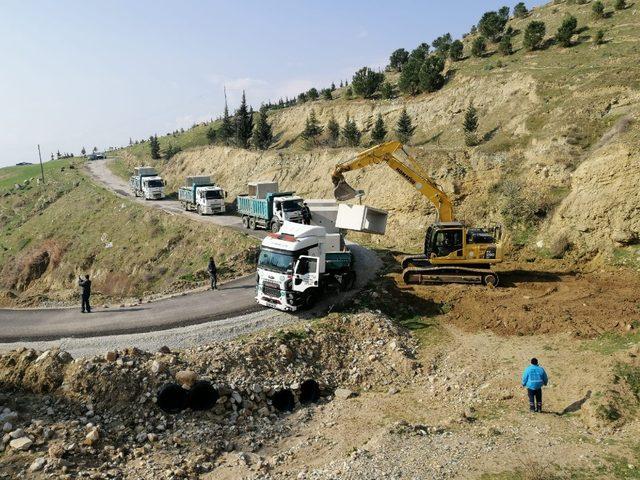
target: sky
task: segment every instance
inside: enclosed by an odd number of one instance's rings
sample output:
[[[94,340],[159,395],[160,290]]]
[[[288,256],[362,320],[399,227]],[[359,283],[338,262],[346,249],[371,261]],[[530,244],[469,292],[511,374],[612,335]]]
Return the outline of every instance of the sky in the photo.
[[[227,91],[230,109],[237,106],[243,89],[249,102],[257,108],[264,101],[293,96],[314,86],[320,88],[348,79],[361,67],[384,68],[392,51],[401,47],[409,50],[448,31],[457,39],[478,21],[483,12],[516,3],[493,0],[428,1],[424,0],[398,0],[382,2],[377,0],[251,0],[217,1],[111,0],[107,2],[58,0],[0,0],[4,20],[0,35],[0,166],[37,160],[37,147],[40,143],[45,161],[53,151],[79,153],[83,146],[88,150],[127,145],[130,138],[139,139],[162,134],[219,116],[224,106],[223,86]],[[526,1],[528,8],[545,2],[537,0]]]

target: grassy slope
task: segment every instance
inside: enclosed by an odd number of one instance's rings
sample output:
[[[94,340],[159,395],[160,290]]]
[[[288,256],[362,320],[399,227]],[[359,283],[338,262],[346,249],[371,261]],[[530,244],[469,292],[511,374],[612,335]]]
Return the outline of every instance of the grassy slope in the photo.
[[[244,235],[213,226],[199,224],[178,216],[170,216],[123,200],[95,185],[80,172],[81,162],[77,160],[48,163],[46,186],[32,184],[30,188],[13,192],[0,198],[0,265],[5,304],[70,300],[76,292],[75,280],[80,273],[89,272],[93,275],[96,293],[111,299],[170,291],[194,286],[202,279],[208,256],[213,255],[220,261],[222,276],[228,278],[249,272],[250,264],[242,257],[233,257],[236,252],[244,252],[257,242]],[[13,167],[0,170],[4,182],[11,185],[21,178],[30,175],[29,167]],[[40,278],[34,273],[44,251],[49,255],[50,263]]]

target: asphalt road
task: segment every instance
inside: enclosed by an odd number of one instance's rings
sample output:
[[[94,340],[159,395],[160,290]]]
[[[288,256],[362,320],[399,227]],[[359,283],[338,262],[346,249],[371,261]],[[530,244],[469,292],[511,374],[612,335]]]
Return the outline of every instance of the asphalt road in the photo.
[[[90,314],[83,314],[77,309],[68,308],[54,309],[24,309],[18,310],[0,309],[0,345],[4,349],[17,342],[33,342],[57,340],[64,338],[81,338],[114,335],[125,335],[124,341],[133,343],[132,334],[169,329],[210,322],[213,329],[217,321],[242,316],[250,322],[250,313],[265,309],[254,300],[255,277],[251,275],[222,285],[219,290],[186,294],[124,308],[97,308]],[[114,175],[106,166],[106,161],[88,162],[89,173],[94,180],[120,195],[142,203],[152,208],[159,208],[171,214],[187,215],[195,221],[209,222],[243,231],[260,238],[265,236],[266,232],[245,230],[237,216],[200,216],[194,213],[182,211],[178,201],[147,201],[133,197],[129,192],[126,182]],[[374,253],[365,248],[352,244],[351,248],[355,258],[357,273],[356,291],[367,283],[375,274],[381,263]],[[312,312],[305,312],[305,316],[329,309],[337,303],[345,301],[356,292],[352,291],[324,299]]]

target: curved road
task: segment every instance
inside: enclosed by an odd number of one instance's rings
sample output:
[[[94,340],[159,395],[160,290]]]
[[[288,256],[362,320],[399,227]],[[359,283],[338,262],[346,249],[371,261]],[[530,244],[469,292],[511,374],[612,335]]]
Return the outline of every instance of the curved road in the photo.
[[[12,343],[28,341],[56,340],[66,337],[87,337],[136,333],[167,329],[230,318],[262,310],[254,300],[255,277],[251,275],[222,285],[219,290],[185,294],[124,308],[107,308],[97,309],[90,314],[81,314],[76,308],[0,310],[0,343]],[[243,231],[260,238],[265,236],[266,232],[245,230],[237,216],[200,216],[182,211],[178,201],[145,201],[132,196],[125,181],[114,175],[106,166],[106,161],[88,162],[88,172],[94,180],[119,195],[124,196],[153,208],[158,208],[170,214],[187,215],[196,221],[209,222]],[[361,288],[375,274],[381,263],[375,253],[352,243],[351,248],[355,257],[358,277],[357,288]],[[327,309],[351,296],[354,292],[348,292],[323,301],[313,312]]]

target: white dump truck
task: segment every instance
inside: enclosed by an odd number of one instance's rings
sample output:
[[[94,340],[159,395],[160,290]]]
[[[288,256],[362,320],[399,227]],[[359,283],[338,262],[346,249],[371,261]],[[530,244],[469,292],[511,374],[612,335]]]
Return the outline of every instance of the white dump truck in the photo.
[[[242,222],[245,227],[250,229],[263,228],[277,233],[284,222],[292,222],[303,223],[302,209],[303,201],[302,197],[295,196],[295,192],[279,192],[278,182],[250,182],[248,186],[249,193],[237,196],[237,209],[242,218]]]
[[[178,198],[185,210],[195,211],[200,215],[211,215],[225,212],[225,204],[226,192],[212,181],[210,176],[187,176],[185,186],[179,188],[178,194]]]
[[[157,199],[162,199],[165,197],[164,188],[165,184],[162,178],[157,173],[154,167],[136,167],[134,170],[134,174],[130,179],[130,185],[133,192],[136,197],[141,197],[146,200]]]
[[[353,255],[345,246],[343,237],[339,234],[328,234],[324,227],[285,222],[278,233],[271,233],[262,241],[257,270],[256,300],[259,304],[285,311],[292,311],[311,306],[327,289],[349,290],[354,286],[356,278]]]

